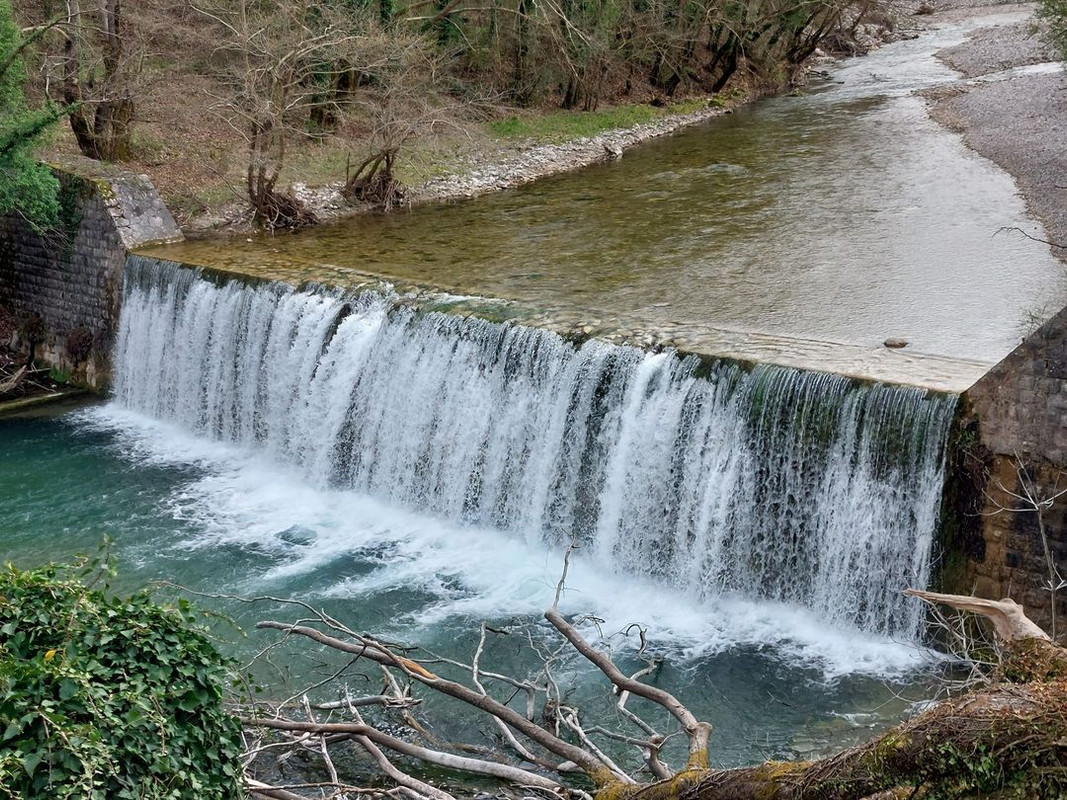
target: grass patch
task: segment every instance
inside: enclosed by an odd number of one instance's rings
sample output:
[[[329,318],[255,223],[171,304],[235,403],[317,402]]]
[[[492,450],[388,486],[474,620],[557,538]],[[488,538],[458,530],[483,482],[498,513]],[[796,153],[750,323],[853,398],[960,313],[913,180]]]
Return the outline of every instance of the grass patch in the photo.
[[[492,146],[479,136],[475,139],[457,134],[451,135],[426,137],[409,141],[401,148],[396,164],[396,178],[406,185],[412,186],[437,177],[451,175],[463,170],[466,157],[482,152],[488,146]]]
[[[321,186],[346,180],[346,166],[354,170],[370,152],[366,143],[336,136],[317,141],[302,141],[290,147],[279,183],[283,187],[299,182],[312,186]],[[473,147],[466,137],[430,137],[407,140],[400,148],[395,165],[395,176],[402,184],[412,186],[434,177],[455,173],[462,165],[462,155]]]
[[[284,166],[278,184],[283,187],[298,182],[313,186],[319,186],[339,181],[344,181],[350,154],[353,168],[357,167],[361,159],[353,144],[339,137],[330,136],[318,141],[307,140],[299,142],[295,136],[288,149]]]
[[[561,111],[544,114],[513,116],[489,122],[488,129],[492,135],[502,138],[529,138],[541,142],[556,143],[573,139],[593,136],[607,130],[630,127],[655,120],[669,115],[684,114],[706,107],[709,103],[705,97],[675,103],[663,108],[642,104],[622,105],[592,112],[576,111]]]

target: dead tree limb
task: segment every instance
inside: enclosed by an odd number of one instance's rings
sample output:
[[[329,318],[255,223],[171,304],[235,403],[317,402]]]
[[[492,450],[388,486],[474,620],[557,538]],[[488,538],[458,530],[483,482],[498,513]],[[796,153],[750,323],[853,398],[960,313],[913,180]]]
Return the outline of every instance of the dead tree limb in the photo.
[[[554,766],[558,778],[531,767],[457,755],[393,736],[365,723],[352,703],[347,704],[352,720],[318,722],[309,703],[300,721],[260,713],[243,715],[245,725],[299,737],[300,746],[310,749],[343,739],[361,745],[408,796],[446,800],[452,795],[414,779],[390,761],[384,751],[460,772],[497,778],[510,784],[561,797],[589,797],[562,773],[577,766],[594,785],[594,800],[868,800],[875,797],[1056,797],[1067,794],[1067,655],[1013,603],[911,590],[907,593],[930,603],[940,603],[991,619],[1002,646],[1001,667],[985,684],[936,705],[869,742],[822,759],[793,762],[771,762],[735,769],[709,769],[707,763],[708,724],[697,720],[675,696],[638,680],[654,670],[652,664],[629,677],[557,610],[562,580],[553,606],[544,616],[570,647],[594,665],[612,682],[623,708],[628,694],[638,695],[669,712],[689,739],[689,762],[674,774],[658,759],[664,739],[635,714],[622,717],[637,726],[648,739],[582,724],[578,710],[566,704],[549,665],[556,655],[553,651],[535,682],[547,703],[543,727],[514,709],[489,695],[483,683],[484,627],[471,665],[440,660],[441,665],[467,670],[476,688],[448,679],[427,668],[429,662],[394,653],[395,648],[365,634],[356,634],[322,613],[319,620],[345,639],[307,625],[266,621],[257,626],[305,638],[357,658],[363,658],[486,713],[524,742],[515,751],[542,749],[565,762]],[[593,742],[596,735],[642,748],[654,781],[642,782],[629,775]],[[512,697],[534,683],[510,678]],[[536,766],[552,767],[546,758],[537,758]]]
[[[379,664],[400,669],[407,677],[463,702],[500,719],[553,754],[576,764],[600,785],[614,782],[603,764],[584,750],[557,737],[498,701],[456,682],[436,676],[410,659],[398,656],[368,637],[356,643],[347,642],[306,626],[296,626],[274,621],[257,622],[257,628],[270,628],[290,634],[303,636],[343,652],[358,655]]]
[[[432,764],[463,772],[494,777],[519,785],[527,785],[554,791],[559,788],[559,784],[529,771],[516,768],[506,764],[487,761],[449,754],[416,745],[385,734],[366,724],[348,723],[320,723],[245,717],[240,721],[251,726],[293,732],[301,732],[319,735],[342,734],[355,738],[365,738],[374,743],[400,754]]]
[[[556,608],[552,608],[545,613],[545,617],[574,647],[584,657],[597,667],[619,689],[649,700],[663,707],[679,722],[689,739],[689,757],[686,769],[705,769],[708,765],[707,743],[711,730],[710,724],[698,721],[687,708],[670,693],[656,687],[649,686],[632,679],[621,672],[608,656],[597,650],[579,634],[577,630],[563,618]]]
[[[705,769],[708,765],[707,745],[711,730],[710,723],[698,721],[682,703],[669,692],[643,683],[624,674],[607,655],[597,650],[560,614],[558,607],[569,566],[569,558],[576,546],[572,545],[565,553],[563,573],[559,582],[552,607],[545,612],[545,617],[581,655],[600,670],[611,682],[616,689],[642,697],[666,709],[679,723],[689,739],[689,751],[686,769]]]
[[[908,588],[904,593],[932,604],[940,603],[958,610],[971,612],[989,619],[993,624],[997,635],[1004,644],[1028,638],[1050,640],[1049,636],[1026,616],[1022,607],[1010,598],[996,601],[967,596],[943,594]]]

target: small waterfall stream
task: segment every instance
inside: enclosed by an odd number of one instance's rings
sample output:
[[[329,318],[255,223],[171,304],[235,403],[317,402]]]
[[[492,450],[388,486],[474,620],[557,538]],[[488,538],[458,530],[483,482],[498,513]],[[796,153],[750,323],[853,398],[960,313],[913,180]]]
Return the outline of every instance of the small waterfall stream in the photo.
[[[251,447],[300,468],[310,481],[347,489],[449,520],[487,525],[551,545],[577,540],[607,568],[647,575],[697,597],[712,598],[724,592],[803,605],[831,621],[910,640],[919,636],[922,613],[899,593],[906,585],[926,585],[942,482],[944,445],[957,399],[913,388],[863,383],[834,375],[763,366],[747,371],[735,365],[590,341],[576,347],[552,332],[437,313],[419,313],[382,294],[296,290],[281,284],[215,284],[173,264],[135,256],[127,261],[122,316],[116,348],[115,396],[119,403],[206,436]]]

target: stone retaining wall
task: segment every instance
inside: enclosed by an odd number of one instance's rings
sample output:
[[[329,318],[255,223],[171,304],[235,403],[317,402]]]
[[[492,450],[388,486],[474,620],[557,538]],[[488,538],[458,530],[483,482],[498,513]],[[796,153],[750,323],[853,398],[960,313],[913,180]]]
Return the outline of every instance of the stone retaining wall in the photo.
[[[0,305],[12,313],[17,327],[10,344],[27,352],[32,346],[37,362],[69,373],[76,382],[98,389],[105,389],[110,377],[110,352],[118,319],[122,267],[128,250],[143,245],[181,240],[182,234],[148,178],[88,159],[73,159],[55,167],[61,183],[62,223],[54,230],[38,235],[17,215],[0,216]]]
[[[1035,332],[965,393],[954,441],[948,497],[956,509],[947,522],[945,542],[950,561],[945,572],[946,589],[991,598],[1011,597],[1025,606],[1028,614],[1049,631],[1052,626],[1050,580],[1057,584],[1059,575],[1067,576],[1067,493],[1057,496],[1067,489],[1067,308]],[[1056,592],[1057,633],[1067,632],[1067,588]]]

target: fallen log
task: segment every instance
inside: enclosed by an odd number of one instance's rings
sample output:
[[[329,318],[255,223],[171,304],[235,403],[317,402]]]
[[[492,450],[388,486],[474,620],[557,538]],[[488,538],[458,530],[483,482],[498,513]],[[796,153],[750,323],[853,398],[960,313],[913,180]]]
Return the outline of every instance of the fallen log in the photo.
[[[25,379],[28,371],[27,366],[23,366],[12,375],[0,382],[0,397],[13,392],[20,386]]]
[[[709,769],[706,749],[710,727],[694,718],[677,697],[637,680],[649,670],[627,677],[604,652],[592,646],[554,605],[545,616],[572,648],[599,668],[619,692],[636,694],[666,710],[689,739],[689,759],[684,767],[671,775],[657,759],[663,737],[630,712],[626,718],[642,730],[647,738],[619,737],[644,749],[647,767],[660,778],[650,782],[626,773],[593,744],[583,727],[576,713],[548,694],[545,709],[560,715],[555,725],[534,722],[531,706],[526,716],[486,695],[426,670],[416,659],[400,656],[379,640],[353,632],[323,613],[319,621],[333,631],[330,635],[306,625],[262,621],[258,627],[275,629],[399,671],[412,682],[448,695],[490,715],[523,740],[522,748],[544,748],[536,763],[542,770],[462,758],[402,741],[366,725],[354,710],[355,721],[326,722],[245,716],[250,727],[322,737],[338,735],[361,744],[382,763],[389,763],[380,748],[433,764],[495,777],[557,796],[617,800],[884,800],[895,798],[1067,798],[1067,652],[1051,640],[1012,600],[999,601],[910,590],[908,594],[930,603],[940,603],[990,619],[1002,648],[1000,669],[969,691],[933,706],[869,742],[818,760],[789,762],[773,761],[736,769]],[[390,762],[388,774],[411,795],[445,800],[452,797],[436,786],[430,794]],[[552,692],[551,680],[542,688],[496,675],[514,686]],[[586,775],[585,788],[564,775],[576,770]],[[577,738],[560,738],[559,722]],[[477,660],[471,669],[477,683]]]

